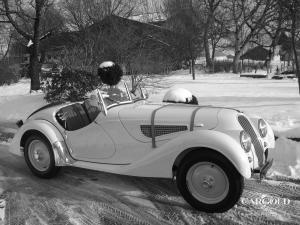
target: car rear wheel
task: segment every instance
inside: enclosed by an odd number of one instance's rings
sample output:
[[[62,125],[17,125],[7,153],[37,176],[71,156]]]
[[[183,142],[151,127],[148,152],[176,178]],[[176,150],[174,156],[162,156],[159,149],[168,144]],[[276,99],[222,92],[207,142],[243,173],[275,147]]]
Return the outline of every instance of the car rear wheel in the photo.
[[[55,166],[55,161],[53,151],[50,143],[46,138],[41,135],[32,135],[25,141],[24,154],[25,160],[28,166],[34,175],[35,175],[42,178],[49,178],[53,177],[58,173],[59,169],[60,168]]]
[[[231,163],[231,162],[222,155],[212,150],[201,150],[188,154],[183,160],[178,169],[176,179],[178,189],[186,201],[193,207],[198,210],[208,212],[223,212],[228,210],[236,204],[242,194],[244,186],[244,179]]]

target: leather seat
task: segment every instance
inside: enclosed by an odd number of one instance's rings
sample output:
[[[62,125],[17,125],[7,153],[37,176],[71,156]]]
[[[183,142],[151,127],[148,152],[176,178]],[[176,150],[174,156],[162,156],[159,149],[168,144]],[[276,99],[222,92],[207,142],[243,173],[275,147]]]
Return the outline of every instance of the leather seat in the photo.
[[[90,124],[91,122],[89,118],[82,105],[78,103],[73,104],[60,109],[57,113],[56,116],[57,121],[63,126],[66,130],[71,131],[77,130],[86,126]]]
[[[88,100],[85,100],[83,104],[83,108],[84,107],[87,114],[91,122],[93,122],[99,114],[100,113],[100,109],[97,107],[91,104],[92,103]]]

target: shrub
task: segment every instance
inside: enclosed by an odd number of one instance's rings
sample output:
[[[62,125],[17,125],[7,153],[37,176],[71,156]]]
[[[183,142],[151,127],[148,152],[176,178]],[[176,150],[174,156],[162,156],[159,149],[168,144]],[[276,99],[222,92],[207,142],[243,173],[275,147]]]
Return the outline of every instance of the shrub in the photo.
[[[30,78],[29,73],[29,64],[23,64],[19,65],[21,66],[19,73],[21,77],[28,78]]]
[[[86,71],[74,69],[65,68],[60,74],[50,74],[45,83],[44,93],[46,93],[45,98],[48,102],[54,102],[71,101],[71,102],[83,100],[86,94],[91,91],[97,88],[100,83],[100,79],[98,76]]]
[[[9,85],[13,83],[16,83],[18,81],[18,77],[16,73],[14,73],[12,69],[10,69],[8,65],[2,64],[0,64],[0,85],[5,85],[3,84]]]

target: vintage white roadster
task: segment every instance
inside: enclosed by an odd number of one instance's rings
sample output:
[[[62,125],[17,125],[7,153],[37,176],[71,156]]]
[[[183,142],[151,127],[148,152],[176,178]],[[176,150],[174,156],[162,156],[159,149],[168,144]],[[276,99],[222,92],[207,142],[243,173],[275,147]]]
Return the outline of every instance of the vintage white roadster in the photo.
[[[274,134],[269,125],[262,118],[250,118],[238,110],[227,108],[186,104],[184,100],[189,101],[191,97],[188,92],[182,92],[176,97],[176,91],[172,90],[166,94],[164,103],[155,104],[147,102],[141,88],[136,92],[136,96],[129,92],[125,83],[121,82],[115,87],[103,85],[92,93],[90,98],[82,102],[46,106],[31,114],[24,124],[19,123],[20,127],[11,144],[10,151],[14,154],[24,157],[29,168],[35,175],[45,178],[53,177],[62,166],[72,166],[119,174],[144,177],[168,178],[176,180],[177,186],[184,199],[192,206],[199,210],[209,212],[223,212],[234,206],[241,196],[244,186],[244,178],[250,178],[254,172],[264,176],[271,165],[273,160],[268,160],[268,151],[274,147]]]

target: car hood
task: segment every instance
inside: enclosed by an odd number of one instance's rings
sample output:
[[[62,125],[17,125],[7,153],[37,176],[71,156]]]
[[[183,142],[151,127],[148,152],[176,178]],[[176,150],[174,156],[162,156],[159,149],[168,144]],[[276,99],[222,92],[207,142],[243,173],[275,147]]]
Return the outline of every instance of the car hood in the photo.
[[[193,112],[197,109],[194,120],[194,124],[197,129],[213,129],[217,126],[218,122],[218,113],[221,109],[216,107],[203,106],[199,106],[183,104],[170,104],[166,105],[156,104],[147,104],[143,105],[137,105],[132,108],[125,108],[119,111],[119,118],[121,122],[130,135],[136,139],[143,142],[147,142],[152,141],[148,134],[151,124],[151,118],[154,111],[155,113],[154,125],[158,125],[162,129],[166,129],[158,137],[157,135],[157,140],[164,140],[173,138],[179,135],[183,132],[189,132]],[[165,131],[172,128],[174,132],[170,131]]]

